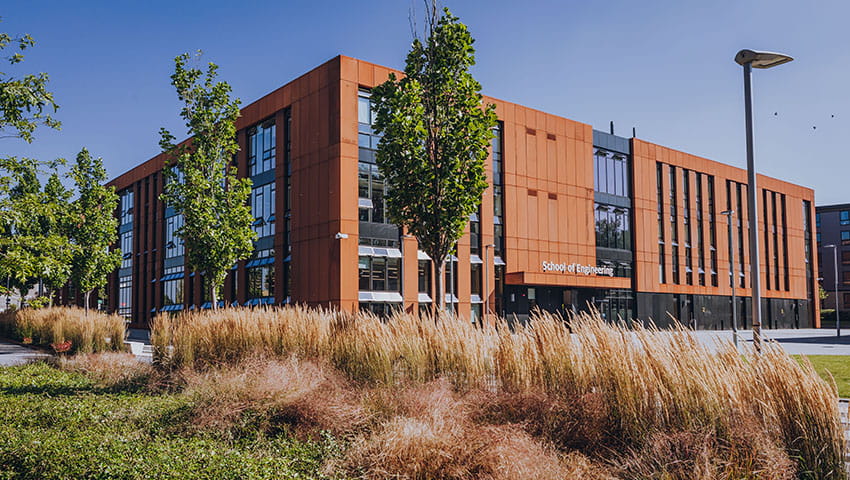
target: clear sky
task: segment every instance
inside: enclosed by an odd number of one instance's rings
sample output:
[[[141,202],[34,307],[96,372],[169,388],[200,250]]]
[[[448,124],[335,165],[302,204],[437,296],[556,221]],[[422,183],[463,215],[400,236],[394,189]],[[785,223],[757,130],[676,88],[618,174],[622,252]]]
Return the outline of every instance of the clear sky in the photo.
[[[846,28],[850,2],[767,0],[702,1],[444,0],[445,4],[469,26],[476,41],[478,63],[474,72],[487,94],[583,122],[605,131],[612,120],[617,134],[629,137],[634,126],[640,138],[737,166],[745,166],[742,71],[732,58],[741,47],[779,51],[795,56],[795,62],[770,70],[754,72],[756,161],[759,172],[814,188],[818,205],[850,202],[850,165],[842,138],[850,133],[850,40]],[[245,105],[336,55],[343,54],[401,69],[411,38],[408,16],[411,6],[422,12],[423,0],[233,2],[229,1],[67,1],[11,0],[0,9],[0,31],[31,34],[37,43],[21,65],[1,69],[15,75],[45,70],[50,76],[64,128],[59,133],[40,129],[32,146],[13,139],[0,140],[0,155],[23,155],[44,159],[73,156],[83,145],[102,158],[113,177],[158,153],[158,128],[167,127],[179,137],[184,135],[177,98],[168,81],[176,54],[203,49],[205,58],[220,65],[220,77],[230,83]]]

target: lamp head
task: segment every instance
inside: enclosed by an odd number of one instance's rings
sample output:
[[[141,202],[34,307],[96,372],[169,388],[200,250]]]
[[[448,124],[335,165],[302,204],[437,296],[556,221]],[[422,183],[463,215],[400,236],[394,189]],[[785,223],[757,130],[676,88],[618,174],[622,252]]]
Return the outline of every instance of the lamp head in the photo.
[[[771,52],[759,52],[747,49],[745,49],[738,52],[735,57],[735,61],[740,65],[750,64],[753,68],[764,69],[770,68],[792,61],[793,57],[781,53]]]

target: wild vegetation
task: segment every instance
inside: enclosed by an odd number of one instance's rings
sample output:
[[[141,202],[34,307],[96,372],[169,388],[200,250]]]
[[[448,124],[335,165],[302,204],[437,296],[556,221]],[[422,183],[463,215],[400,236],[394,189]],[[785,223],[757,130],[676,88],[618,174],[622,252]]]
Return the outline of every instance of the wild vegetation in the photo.
[[[86,353],[124,350],[125,322],[122,317],[95,312],[87,312],[78,308],[54,307],[54,308],[11,310],[0,312],[0,336],[13,339],[23,343],[51,348],[59,353]]]
[[[68,478],[52,462],[63,464],[80,479],[118,473],[119,478],[142,478],[150,468],[158,476],[227,478],[227,469],[244,463],[244,478],[555,479],[843,479],[843,442],[834,386],[821,379],[805,359],[798,361],[768,343],[760,354],[736,351],[730,344],[704,347],[686,330],[627,329],[587,315],[565,321],[541,314],[525,325],[477,327],[449,318],[429,319],[400,313],[384,320],[368,315],[302,308],[234,309],[158,317],[153,325],[154,364],[141,363],[128,354],[109,352],[64,356],[51,365],[0,369],[0,408],[7,436],[0,443],[0,474],[12,478]],[[83,319],[81,311],[69,310],[67,316]],[[64,450],[79,452],[66,460]]]
[[[219,429],[242,432],[247,418],[270,433],[287,424],[301,431],[330,431],[349,439],[350,447],[335,466],[350,474],[367,478],[515,478],[520,464],[500,465],[498,449],[528,451],[537,470],[522,473],[527,478],[561,478],[566,470],[596,472],[590,476],[620,478],[843,478],[843,445],[834,386],[820,379],[807,361],[800,363],[769,344],[761,354],[737,352],[730,343],[712,349],[697,342],[687,330],[659,331],[606,324],[595,316],[583,315],[568,322],[541,313],[526,326],[503,324],[480,328],[448,318],[433,320],[399,313],[386,321],[370,316],[301,308],[279,309],[232,309],[157,318],[151,331],[158,365],[166,371],[195,371],[185,382],[201,406],[197,418],[207,417]]]

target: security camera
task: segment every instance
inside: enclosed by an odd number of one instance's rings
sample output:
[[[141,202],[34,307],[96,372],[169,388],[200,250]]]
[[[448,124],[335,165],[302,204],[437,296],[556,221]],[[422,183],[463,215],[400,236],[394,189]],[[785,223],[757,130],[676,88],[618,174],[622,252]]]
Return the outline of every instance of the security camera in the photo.
[[[346,239],[348,238],[348,234],[338,232],[338,233],[335,234],[335,239],[339,240],[340,239]]]

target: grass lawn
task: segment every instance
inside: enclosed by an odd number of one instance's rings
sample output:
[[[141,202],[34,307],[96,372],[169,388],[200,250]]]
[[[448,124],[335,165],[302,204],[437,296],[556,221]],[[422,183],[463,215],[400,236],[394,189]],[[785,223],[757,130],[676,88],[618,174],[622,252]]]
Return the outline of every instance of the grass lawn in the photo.
[[[331,438],[316,442],[300,442],[283,435],[272,438],[255,437],[234,441],[212,434],[192,433],[185,421],[185,413],[190,405],[185,396],[105,392],[97,389],[87,377],[60,371],[42,362],[18,367],[0,368],[0,479],[74,479],[97,478],[123,479],[152,478],[248,479],[283,478],[287,479],[324,478],[318,473],[324,457],[337,449]]]
[[[830,355],[813,355],[808,357],[811,362],[821,377],[829,381],[830,374],[833,377],[838,389],[839,396],[845,398],[850,398],[850,356]],[[800,359],[799,354],[793,357]]]

